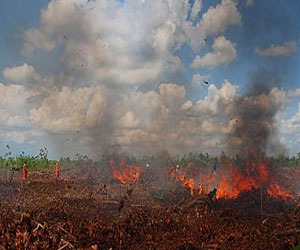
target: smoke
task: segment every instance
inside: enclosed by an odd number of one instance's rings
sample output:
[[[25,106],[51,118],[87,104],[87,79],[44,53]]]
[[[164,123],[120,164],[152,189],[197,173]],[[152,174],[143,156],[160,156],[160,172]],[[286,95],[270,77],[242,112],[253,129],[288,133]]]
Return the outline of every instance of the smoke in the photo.
[[[277,128],[276,115],[282,106],[285,94],[283,90],[280,89],[275,85],[279,82],[276,75],[270,73],[263,70],[254,73],[251,79],[251,83],[246,94],[237,98],[234,104],[234,109],[233,111],[234,115],[231,119],[229,129],[229,134],[227,140],[228,151],[232,154],[241,153],[245,153],[251,148],[268,152],[276,153],[282,151],[283,147],[277,139]]]
[[[96,123],[94,126],[87,130],[88,135],[87,139],[89,148],[93,156],[98,156],[104,153],[110,149],[114,141],[112,139],[114,136],[115,130],[115,122],[116,120],[110,112],[109,111],[104,114],[103,115],[103,119],[100,123]]]

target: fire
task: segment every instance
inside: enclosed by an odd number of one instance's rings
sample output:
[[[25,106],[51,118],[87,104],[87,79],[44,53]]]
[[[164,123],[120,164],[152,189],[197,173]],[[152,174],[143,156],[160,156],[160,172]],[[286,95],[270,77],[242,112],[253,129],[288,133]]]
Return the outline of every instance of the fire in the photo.
[[[285,191],[281,190],[280,186],[276,183],[273,183],[272,185],[271,183],[267,191],[270,197],[283,197],[281,198],[285,200],[289,199],[292,199],[293,197],[293,196],[290,191]]]
[[[217,194],[217,198],[237,198],[242,192],[246,191],[250,191],[253,189],[258,189],[261,185],[265,185],[268,181],[269,171],[269,162],[267,158],[262,158],[258,163],[252,160],[246,159],[246,165],[244,171],[235,167],[232,165],[224,171],[222,168],[222,174],[220,177],[220,183]]]
[[[223,159],[224,163],[217,172],[199,175],[200,174],[195,174],[195,178],[186,178],[185,174],[182,171],[179,173],[173,169],[171,175],[177,180],[182,182],[183,186],[189,187],[191,195],[194,196],[195,186],[198,187],[197,195],[208,194],[213,188],[217,188],[216,199],[225,198],[234,199],[238,198],[240,194],[246,191],[250,191],[255,189],[264,188],[266,189],[270,197],[281,197],[284,201],[293,198],[291,191],[283,191],[277,183],[270,178],[270,160],[261,152],[255,152],[255,150],[251,149],[246,159],[240,159],[235,162],[228,159]]]
[[[177,171],[173,168],[171,170],[171,176],[177,180],[181,181],[183,185],[184,186],[188,187],[190,189],[190,193],[193,197],[194,196],[194,192],[195,188],[194,183],[194,179],[190,178],[186,178],[186,175],[181,172]]]
[[[121,157],[121,160],[118,167],[116,162],[112,159],[110,160],[110,164],[113,169],[113,177],[118,180],[123,184],[124,184],[132,182],[137,182],[142,172],[142,168],[134,164],[130,165],[126,163],[126,161],[125,157]]]

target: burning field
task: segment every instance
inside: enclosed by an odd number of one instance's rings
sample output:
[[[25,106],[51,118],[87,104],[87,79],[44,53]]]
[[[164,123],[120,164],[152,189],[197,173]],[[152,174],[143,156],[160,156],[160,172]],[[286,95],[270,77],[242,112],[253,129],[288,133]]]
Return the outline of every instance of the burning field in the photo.
[[[0,1],[4,28],[0,33],[3,58],[0,67],[0,213],[0,249],[81,249],[128,250],[132,249],[183,250],[194,249],[213,250],[252,249],[300,250],[300,140],[299,33],[299,1],[177,0],[156,1],[102,0],[60,0],[32,1],[24,6],[17,6],[23,1]],[[32,156],[41,147],[38,155]]]
[[[55,171],[28,171],[28,177],[23,181],[21,172],[10,172],[10,178],[3,172],[1,178],[1,215],[0,234],[1,249],[211,249],[293,249],[300,244],[300,212],[298,204],[298,195],[294,192],[300,171],[299,167],[274,167],[272,162],[261,152],[249,151],[247,157],[231,159],[225,156],[210,166],[202,166],[196,161],[183,166],[170,159],[155,159],[144,165],[139,165],[124,156],[115,155],[107,161],[95,162],[85,159],[81,161],[79,167],[67,168],[62,161],[59,178],[55,178]]]

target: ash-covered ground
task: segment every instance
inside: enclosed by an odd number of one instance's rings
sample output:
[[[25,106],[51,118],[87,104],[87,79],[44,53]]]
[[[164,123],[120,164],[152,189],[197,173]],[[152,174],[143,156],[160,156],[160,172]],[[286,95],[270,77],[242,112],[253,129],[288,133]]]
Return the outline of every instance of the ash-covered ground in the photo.
[[[1,201],[0,214],[0,243],[1,249],[182,249],[293,249],[300,244],[300,214],[297,195],[292,199],[284,200],[279,197],[270,197],[266,189],[254,189],[242,192],[236,199],[223,198],[217,199],[213,192],[200,195],[196,193],[192,196],[189,188],[170,176],[167,170],[159,172],[152,166],[143,168],[143,172],[135,182],[124,184],[113,178],[113,169],[95,164],[84,164],[79,168],[67,169],[62,166],[59,179],[55,179],[55,171],[28,171],[28,179],[22,180],[22,172],[14,172],[12,178],[7,178],[7,172],[2,172],[0,194]],[[283,183],[288,181],[296,183],[300,170],[299,166],[292,168],[281,168],[277,173]]]

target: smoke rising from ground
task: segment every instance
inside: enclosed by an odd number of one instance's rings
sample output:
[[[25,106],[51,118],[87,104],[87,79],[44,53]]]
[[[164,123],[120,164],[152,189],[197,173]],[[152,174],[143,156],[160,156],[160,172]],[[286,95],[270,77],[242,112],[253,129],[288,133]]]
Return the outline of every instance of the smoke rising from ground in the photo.
[[[237,98],[234,104],[233,116],[230,122],[230,128],[227,140],[228,151],[233,154],[240,153],[246,153],[251,148],[268,152],[277,153],[283,149],[282,146],[278,140],[277,133],[277,128],[276,115],[282,106],[285,95],[284,91],[274,86],[274,82],[276,83],[276,78],[275,76],[264,71],[259,71],[250,79],[254,82],[250,86],[248,92],[244,95]]]

